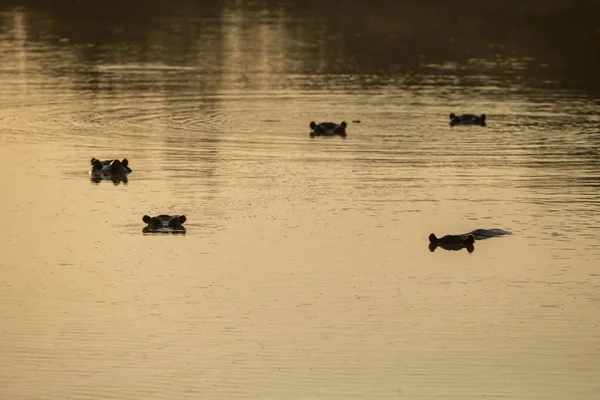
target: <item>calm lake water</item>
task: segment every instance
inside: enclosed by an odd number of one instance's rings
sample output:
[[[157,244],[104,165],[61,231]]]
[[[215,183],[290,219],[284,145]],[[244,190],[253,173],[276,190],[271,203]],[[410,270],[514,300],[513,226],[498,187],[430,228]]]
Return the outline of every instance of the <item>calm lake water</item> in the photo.
[[[600,399],[600,145],[599,10],[594,1],[505,1],[502,5],[444,2],[421,5],[381,1],[365,10],[363,2],[228,1],[3,2],[0,8],[0,202],[2,256],[0,260],[0,399],[15,399]],[[428,249],[428,234],[464,233],[478,228],[508,229],[513,235],[476,242],[474,253]],[[128,158],[133,171],[127,183],[91,182],[87,174],[90,158]],[[186,214],[187,235],[144,235],[143,214]],[[349,122],[347,138],[309,138],[311,120]],[[488,127],[449,127],[449,112],[487,114]]]

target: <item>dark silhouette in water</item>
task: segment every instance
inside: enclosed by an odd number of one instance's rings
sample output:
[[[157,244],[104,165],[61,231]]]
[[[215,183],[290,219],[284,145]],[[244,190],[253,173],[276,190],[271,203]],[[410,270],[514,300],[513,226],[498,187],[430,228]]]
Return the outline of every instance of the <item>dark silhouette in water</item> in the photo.
[[[166,215],[159,215],[155,217],[151,217],[147,215],[143,215],[143,221],[148,225],[142,229],[142,233],[185,233],[186,231],[183,225],[187,218],[183,215],[176,216]]]
[[[450,126],[463,125],[471,125],[486,126],[486,115],[482,114],[478,116],[471,114],[456,115],[453,113],[449,114],[450,120]]]
[[[346,131],[347,123],[344,121],[338,124],[331,122],[323,122],[318,124],[313,121],[310,124],[311,131],[310,135],[311,137],[318,136],[331,136],[338,135],[344,137],[346,136]]]
[[[483,240],[488,238],[506,235],[511,233],[500,229],[477,229],[468,233],[457,235],[446,235],[438,239],[435,234],[431,233],[429,236],[429,249],[433,252],[438,247],[448,250],[457,251],[466,248],[469,253],[474,252],[474,244],[476,240]]]
[[[133,171],[128,165],[128,160],[124,159],[121,161],[117,159],[111,160],[100,160],[93,157],[90,161],[91,166],[89,172],[91,180],[97,183],[103,180],[110,180],[114,183],[118,183],[122,181],[127,184],[127,175]]]
[[[430,250],[433,251],[439,246],[446,250],[461,250],[465,247],[470,254],[474,249],[474,244],[475,240],[474,236],[469,234],[465,235],[446,235],[440,238],[437,238],[436,235],[432,233],[429,237],[430,244],[429,245]]]

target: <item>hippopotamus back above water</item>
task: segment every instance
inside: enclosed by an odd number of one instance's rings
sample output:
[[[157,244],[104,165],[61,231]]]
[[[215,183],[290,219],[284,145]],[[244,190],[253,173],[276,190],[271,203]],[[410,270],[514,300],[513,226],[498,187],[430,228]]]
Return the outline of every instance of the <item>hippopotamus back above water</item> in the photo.
[[[482,240],[494,237],[497,237],[507,235],[511,235],[511,232],[506,231],[501,229],[477,229],[468,233],[468,235],[472,235],[473,236],[475,240]]]
[[[486,126],[486,115],[482,114],[478,116],[471,114],[456,115],[452,112],[450,115],[450,126],[461,125],[471,125]]]
[[[468,233],[456,235],[446,235],[438,239],[434,233],[429,235],[429,247],[432,252],[439,246],[446,250],[460,250],[465,247],[469,253],[474,250],[474,242],[477,240],[482,240],[494,237],[508,235],[512,233],[499,229],[477,229]]]
[[[187,218],[183,215],[177,215],[173,216],[169,215],[159,215],[155,217],[151,217],[147,215],[143,215],[143,221],[148,225],[143,228],[143,233],[186,233],[185,227],[183,225]]]
[[[104,179],[115,181],[122,181],[127,182],[127,175],[133,171],[129,166],[127,158],[121,161],[117,159],[111,160],[100,160],[93,157],[90,162],[91,166],[89,172],[91,179],[97,182]]]
[[[311,137],[318,136],[332,136],[337,135],[346,137],[346,131],[347,123],[344,121],[338,124],[331,122],[323,122],[318,124],[311,120],[310,126],[311,130]]]

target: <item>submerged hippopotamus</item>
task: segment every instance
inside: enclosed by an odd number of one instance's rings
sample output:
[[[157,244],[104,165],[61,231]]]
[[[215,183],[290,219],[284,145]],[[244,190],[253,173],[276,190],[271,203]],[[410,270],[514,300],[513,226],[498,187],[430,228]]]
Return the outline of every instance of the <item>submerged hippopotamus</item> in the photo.
[[[460,250],[465,247],[469,253],[474,252],[474,244],[476,240],[483,240],[488,238],[512,234],[510,232],[499,229],[477,229],[468,233],[457,235],[446,235],[438,239],[435,234],[431,233],[429,236],[429,249],[433,252],[439,246],[446,250]]]
[[[461,125],[471,125],[486,126],[485,119],[486,121],[486,115],[481,113],[481,116],[478,116],[471,114],[456,115],[452,112],[450,115],[450,126]]]
[[[311,120],[310,126],[311,130],[310,137],[319,136],[331,136],[338,135],[344,137],[346,136],[346,131],[347,123],[344,121],[338,124],[331,122],[323,122],[318,124]]]
[[[143,233],[186,233],[185,227],[183,225],[187,218],[183,215],[177,215],[173,216],[169,215],[159,215],[155,217],[151,217],[147,215],[143,215],[143,221],[148,225],[143,228]]]
[[[128,160],[124,159],[121,161],[117,159],[113,160],[100,160],[93,157],[90,162],[91,166],[89,172],[91,179],[96,182],[106,179],[107,180],[111,180],[116,183],[122,181],[127,183],[127,175],[133,171],[128,165]]]

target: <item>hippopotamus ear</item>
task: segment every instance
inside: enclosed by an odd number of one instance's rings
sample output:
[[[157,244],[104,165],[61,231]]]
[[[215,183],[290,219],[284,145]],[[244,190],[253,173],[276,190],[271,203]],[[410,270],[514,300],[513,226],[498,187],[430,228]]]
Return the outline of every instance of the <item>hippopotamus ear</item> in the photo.
[[[129,174],[130,172],[131,174],[132,170],[129,166],[128,168],[128,161],[125,157],[121,162],[121,165],[126,169]]]
[[[116,159],[110,163],[110,172],[114,174],[117,174],[122,172],[123,170],[123,168],[120,160]]]
[[[438,239],[437,238],[435,234],[433,233],[432,232],[429,236],[429,239],[430,243],[436,243]]]
[[[99,160],[94,158],[90,161],[92,162],[92,167],[94,171],[98,171],[103,169],[103,163]]]
[[[457,116],[453,113],[449,113],[451,114],[449,116],[451,120],[455,118]]]
[[[313,121],[311,121],[309,126],[310,126],[311,129],[314,129],[316,127],[316,123]]]
[[[187,220],[185,216],[186,215],[180,215],[178,218],[180,224],[186,223],[184,222]]]
[[[466,239],[465,242],[466,245],[474,245],[472,244],[476,241],[475,240],[474,236],[470,234]]]
[[[96,160],[96,158],[91,158],[90,163],[91,165],[95,165],[94,164]]]
[[[143,222],[148,223],[149,223],[153,220],[152,219],[150,216],[146,215],[144,215],[143,218]]]
[[[342,121],[340,125],[344,128],[346,128],[347,124],[345,121]]]

